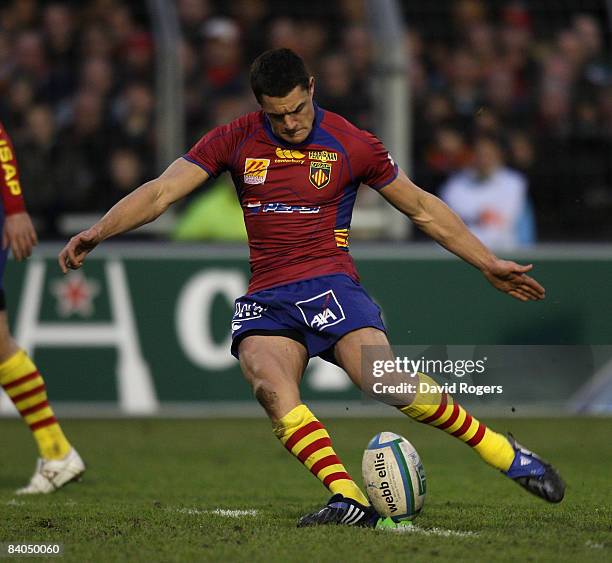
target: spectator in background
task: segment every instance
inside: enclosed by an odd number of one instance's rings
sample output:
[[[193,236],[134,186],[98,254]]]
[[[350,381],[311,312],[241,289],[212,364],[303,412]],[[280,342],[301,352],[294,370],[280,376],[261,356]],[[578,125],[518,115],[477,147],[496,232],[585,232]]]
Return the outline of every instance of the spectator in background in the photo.
[[[459,116],[466,127],[469,125],[469,121],[478,108],[482,99],[481,86],[481,70],[475,57],[467,50],[463,49],[459,49],[452,54],[448,61],[447,75],[449,78],[449,92],[455,113]]]
[[[47,62],[47,57],[42,39],[40,33],[33,31],[26,31],[19,34],[15,44],[13,73],[18,76],[26,78],[39,87],[36,89],[44,93],[49,79],[49,66]]]
[[[179,49],[179,56],[183,70],[184,82],[184,99],[185,127],[187,139],[186,146],[200,138],[202,131],[206,129],[206,124],[210,122],[211,118],[210,105],[206,103],[209,94],[207,86],[202,78],[201,65],[196,48],[190,41],[182,40]]]
[[[183,36],[189,44],[197,44],[199,41],[202,27],[207,18],[211,17],[212,9],[208,0],[178,0],[177,5],[179,19]]]
[[[123,68],[124,76],[124,80],[137,80],[149,82],[153,81],[154,72],[153,65],[153,41],[151,35],[146,32],[135,32],[130,35],[122,48],[122,61],[126,68]]]
[[[45,99],[46,103],[57,103],[72,95],[75,87],[73,70],[78,61],[76,34],[72,9],[65,3],[53,2],[44,7],[43,20],[43,32],[44,42],[49,64],[49,75]]]
[[[36,96],[35,87],[32,81],[24,76],[17,76],[14,80],[7,85],[7,91],[6,95],[0,98],[0,108],[6,116],[3,120],[7,127],[10,127],[16,137],[22,134],[27,118],[27,114],[34,103]]]
[[[251,0],[233,0],[229,4],[229,8],[233,17],[239,26],[244,53],[244,59],[251,62],[257,55],[265,50],[266,46],[266,35],[262,32],[266,27],[266,22],[270,8],[269,3],[260,1],[254,2]]]
[[[12,45],[7,34],[0,33],[0,92],[6,90],[9,82],[10,82],[13,68]]]
[[[584,51],[584,71],[582,77],[589,85],[596,87],[609,84],[612,79],[612,68],[609,57],[607,59],[603,49],[603,41],[601,29],[596,19],[589,15],[585,14],[579,14],[574,17],[572,28],[576,35],[578,40]]]
[[[114,124],[112,136],[114,144],[129,145],[140,152],[141,157],[146,158],[155,152],[155,146],[153,128],[154,96],[150,87],[145,82],[132,82],[124,87],[117,99],[113,111]]]
[[[86,60],[92,58],[111,59],[114,49],[114,45],[110,31],[105,24],[97,22],[88,26],[83,30],[83,34],[81,38],[80,50],[81,58]]]
[[[82,90],[90,90],[94,92],[105,100],[109,99],[113,89],[114,80],[113,77],[113,68],[111,62],[106,58],[97,56],[85,59],[81,68],[79,87]]]
[[[286,17],[276,17],[269,23],[268,36],[268,43],[267,48],[274,49],[284,47],[289,48],[299,53],[301,46],[300,35],[297,27],[293,19]]]
[[[526,178],[520,173],[505,167],[499,142],[494,137],[480,136],[474,144],[474,160],[472,166],[452,176],[442,188],[441,197],[462,219],[476,236],[486,245],[496,249],[508,250],[534,242],[534,228],[528,202]]]
[[[372,37],[363,25],[352,25],[345,30],[342,37],[342,55],[347,61],[351,77],[352,91],[351,96],[353,103],[360,105],[355,120],[356,124],[363,129],[374,131],[375,127],[375,120],[372,96],[372,79],[374,54],[373,49]]]
[[[433,143],[428,148],[425,154],[425,162],[430,172],[430,179],[427,185],[438,185],[447,178],[451,174],[467,166],[471,160],[472,155],[470,149],[467,145],[463,136],[460,132],[453,128],[445,126],[436,129]]]
[[[58,190],[58,206],[62,211],[85,212],[102,209],[106,201],[104,180],[106,165],[104,156],[108,154],[110,143],[110,131],[104,113],[103,99],[92,91],[80,91],[75,99],[68,124],[59,134],[60,155],[54,168],[57,174]]]
[[[609,42],[596,10],[574,0],[561,4],[543,0],[535,7],[525,0],[435,2],[401,2],[407,17],[406,45],[411,57],[407,71],[411,84],[413,125],[413,175],[416,181],[437,190],[448,176],[464,166],[471,151],[464,138],[521,132],[519,147],[538,147],[538,159],[529,167],[540,236],[551,241],[580,231],[595,240],[593,214],[611,212],[612,194],[612,69]],[[108,189],[103,179],[110,165],[110,145],[128,147],[138,158],[145,177],[152,171],[155,143],[154,84],[155,62],[148,3],[143,0],[0,0],[0,116],[18,143],[33,143],[29,113],[40,119],[39,105],[51,112],[62,161],[48,170],[49,179],[59,173],[66,181],[74,181],[76,197],[65,201],[58,190],[57,212],[75,208],[94,213],[105,209]],[[184,74],[186,147],[220,121],[229,121],[235,109],[242,114],[253,101],[244,78],[248,62],[265,48],[288,47],[301,54],[320,78],[317,98],[320,105],[347,115],[361,127],[377,132],[371,89],[375,50],[361,0],[289,4],[274,0],[234,0],[226,4],[213,0],[176,0],[182,35],[180,50]],[[84,116],[76,130],[92,129],[81,147],[82,133],[75,135],[75,110],[89,97],[96,125],[84,127]],[[74,153],[78,159],[72,168],[63,160]],[[612,238],[612,228],[602,219],[601,226]],[[573,215],[572,224],[562,222]],[[29,194],[39,188],[31,184]]]
[[[333,53],[324,57],[320,66],[317,97],[317,101],[323,108],[340,114],[350,121],[362,128],[366,128],[370,125],[369,114],[370,105],[367,98],[354,95],[354,89],[353,76],[347,59],[341,53]]]
[[[212,18],[205,23],[202,29],[202,34],[204,38],[203,49],[204,66],[203,71],[211,93],[215,98],[227,95],[234,95],[244,92],[246,87],[244,74],[242,70],[242,53],[240,39],[240,31],[238,25],[232,20],[228,18]]]
[[[516,106],[517,102],[513,76],[509,69],[503,67],[499,67],[491,71],[486,79],[484,96],[493,114],[501,120],[505,126],[516,125],[516,120],[520,119],[521,115]]]
[[[25,156],[20,161],[20,173],[23,184],[35,188],[28,191],[27,198],[27,206],[36,229],[49,234],[58,234],[56,222],[58,215],[58,200],[57,196],[59,189],[56,177],[56,171],[60,156],[59,146],[57,142],[56,127],[52,111],[48,105],[34,105],[28,113],[24,132],[15,143],[17,153]]]
[[[38,12],[39,8],[37,0],[21,0],[19,1],[13,1],[10,6],[10,10],[0,12],[1,19],[0,24],[9,31],[18,31],[30,28],[31,29],[35,26],[38,18]]]
[[[108,201],[107,205],[112,206],[139,185],[145,181],[144,171],[141,160],[136,152],[132,149],[125,147],[114,149],[110,155],[108,175],[109,179]]]

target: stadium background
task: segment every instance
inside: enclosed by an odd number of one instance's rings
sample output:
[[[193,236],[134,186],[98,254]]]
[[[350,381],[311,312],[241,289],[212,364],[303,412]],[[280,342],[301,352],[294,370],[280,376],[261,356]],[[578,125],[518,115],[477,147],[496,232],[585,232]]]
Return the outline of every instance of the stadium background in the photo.
[[[100,249],[85,270],[62,280],[53,260],[59,244],[76,231],[86,227],[117,200],[179,156],[207,130],[256,107],[246,80],[249,61],[266,48],[288,46],[300,53],[317,79],[317,102],[381,136],[394,155],[420,185],[437,194],[446,179],[472,162],[474,138],[489,133],[500,139],[508,165],[526,175],[537,244],[507,249],[507,255],[536,263],[536,273],[550,292],[546,303],[521,306],[489,290],[469,269],[427,242],[372,191],[361,190],[353,225],[352,246],[366,286],[381,304],[395,345],[553,345],[540,361],[554,365],[556,354],[578,358],[547,374],[529,367],[509,379],[504,404],[489,405],[499,415],[518,403],[548,411],[599,412],[612,409],[612,380],[609,282],[612,272],[612,67],[610,63],[610,11],[604,1],[556,2],[549,1],[363,2],[310,2],[307,7],[276,2],[184,0],[173,3],[100,0],[82,3],[15,0],[0,7],[0,118],[14,139],[29,210],[44,243],[26,264],[11,263],[6,275],[10,315],[17,338],[42,363],[58,413],[207,415],[225,411],[229,400],[242,415],[258,412],[227,348],[232,300],[246,288],[247,268],[239,206],[227,177],[208,184],[157,222]],[[331,365],[314,361],[304,388],[306,399],[327,402],[333,412],[365,412],[358,395]],[[1,412],[13,412],[7,397],[0,400]],[[409,298],[426,291],[426,300]]]
[[[0,118],[15,141],[27,203],[43,242],[24,265],[11,261],[4,275],[13,334],[35,356],[64,429],[89,465],[83,483],[44,498],[15,498],[12,492],[26,482],[35,456],[34,442],[4,396],[0,402],[0,541],[64,542],[66,561],[399,561],[602,561],[610,557],[610,417],[594,416],[612,411],[612,222],[612,36],[612,8],[610,0],[387,0],[290,3],[276,0],[146,0],[0,1]],[[377,133],[419,184],[437,194],[447,177],[472,162],[473,140],[482,132],[498,135],[510,166],[526,175],[537,244],[505,250],[502,255],[534,263],[537,277],[549,290],[545,302],[522,304],[492,290],[474,270],[423,239],[372,191],[362,189],[353,225],[352,249],[366,287],[383,307],[394,345],[417,345],[441,355],[509,352],[507,369],[501,373],[507,393],[500,402],[475,399],[470,409],[494,428],[508,429],[557,466],[569,485],[561,505],[545,505],[478,461],[470,450],[440,433],[402,418],[356,418],[363,415],[388,416],[393,410],[365,402],[329,364],[314,361],[303,387],[305,398],[329,428],[348,470],[357,477],[363,447],[375,432],[388,429],[409,437],[421,455],[427,472],[429,499],[411,535],[392,535],[352,529],[296,530],[296,518],[325,500],[326,491],[279,447],[227,349],[232,300],[248,282],[247,252],[232,185],[221,177],[153,224],[98,249],[82,272],[63,278],[54,257],[70,235],[87,226],[119,198],[163,168],[208,129],[254,107],[246,77],[248,63],[261,49],[288,45],[303,55],[316,77],[318,103]]]

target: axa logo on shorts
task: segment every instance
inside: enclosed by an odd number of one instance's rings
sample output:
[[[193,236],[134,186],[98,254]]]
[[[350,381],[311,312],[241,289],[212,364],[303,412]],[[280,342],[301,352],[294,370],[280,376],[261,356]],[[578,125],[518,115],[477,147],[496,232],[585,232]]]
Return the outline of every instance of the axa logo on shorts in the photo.
[[[328,327],[338,324],[346,319],[345,313],[336,296],[332,289],[306,300],[296,302],[295,305],[299,309],[306,324],[310,327],[321,331]]]

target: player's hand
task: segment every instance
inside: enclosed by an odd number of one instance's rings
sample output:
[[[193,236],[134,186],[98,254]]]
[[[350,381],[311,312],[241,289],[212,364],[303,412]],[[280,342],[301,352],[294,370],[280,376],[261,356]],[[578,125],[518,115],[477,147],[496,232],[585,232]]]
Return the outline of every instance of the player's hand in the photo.
[[[533,268],[533,264],[525,265],[521,265],[511,261],[496,259],[483,273],[490,283],[499,290],[508,294],[521,301],[540,300],[545,298],[545,289],[534,279],[526,274]]]
[[[2,238],[2,245],[4,250],[10,247],[13,254],[16,260],[20,261],[30,256],[33,248],[38,243],[36,232],[28,213],[24,211],[6,216],[4,223]]]
[[[70,269],[76,270],[82,266],[87,255],[102,241],[99,233],[95,226],[81,232],[73,237],[69,241],[60,253],[58,257],[59,266],[64,274]]]

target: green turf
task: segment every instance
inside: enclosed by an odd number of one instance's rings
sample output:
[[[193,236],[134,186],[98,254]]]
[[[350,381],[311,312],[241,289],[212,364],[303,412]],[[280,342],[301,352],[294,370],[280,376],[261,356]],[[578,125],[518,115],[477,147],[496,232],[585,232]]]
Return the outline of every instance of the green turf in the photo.
[[[296,518],[326,501],[326,490],[276,443],[266,420],[203,420],[67,421],[64,426],[90,467],[83,481],[53,495],[33,498],[13,497],[12,490],[25,483],[32,468],[35,453],[29,436],[19,420],[0,420],[0,542],[15,541],[61,542],[66,546],[63,561],[259,561],[286,562],[367,561],[601,561],[612,560],[612,516],[611,505],[612,419],[510,420],[486,421],[501,430],[511,429],[521,441],[555,463],[569,485],[562,505],[551,506],[532,496],[480,461],[468,448],[443,433],[398,417],[384,420],[325,420],[340,454],[355,477],[359,477],[361,452],[373,434],[386,429],[406,435],[421,453],[428,479],[428,494],[423,514],[416,520],[417,530],[408,534],[348,528],[295,529]],[[258,510],[256,515],[233,518],[207,512],[217,508]],[[445,537],[435,530],[473,533]]]

